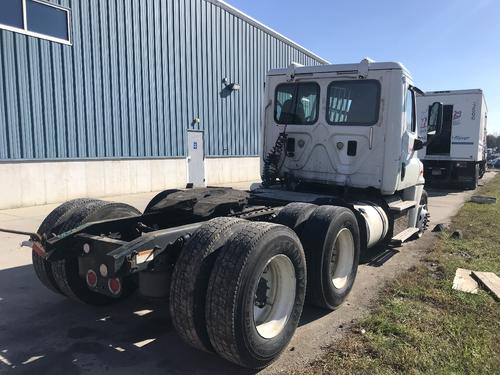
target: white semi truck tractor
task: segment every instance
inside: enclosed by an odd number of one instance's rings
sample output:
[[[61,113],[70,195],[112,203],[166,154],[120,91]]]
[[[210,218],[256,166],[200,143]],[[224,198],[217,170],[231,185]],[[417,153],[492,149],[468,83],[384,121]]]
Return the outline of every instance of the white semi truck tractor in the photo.
[[[476,189],[479,180],[486,173],[487,153],[486,143],[487,129],[487,106],[482,90],[478,89],[458,90],[426,92],[425,96],[419,97],[417,101],[418,108],[417,117],[419,126],[425,135],[430,106],[437,101],[443,103],[443,121],[441,134],[434,138],[433,142],[419,151],[419,156],[424,165],[424,176],[427,184],[455,186]]]
[[[418,134],[416,97],[423,94],[414,84],[408,71],[399,63],[376,63],[366,59],[357,64],[304,67],[293,64],[287,69],[269,71],[267,78],[262,120],[262,184],[250,191],[240,191],[229,188],[204,188],[163,191],[153,198],[143,213],[128,205],[92,199],[77,199],[64,203],[48,215],[36,233],[12,232],[30,235],[34,269],[41,282],[52,291],[75,301],[93,305],[106,305],[120,301],[137,291],[145,297],[168,299],[173,326],[184,341],[198,349],[215,353],[241,366],[257,369],[267,366],[284,350],[295,332],[305,303],[329,310],[337,309],[348,296],[356,277],[360,255],[371,248],[418,237],[425,231],[429,217],[422,164],[417,157],[417,150],[423,147],[422,135],[429,142],[440,133],[443,109],[441,103],[432,104],[426,135]]]

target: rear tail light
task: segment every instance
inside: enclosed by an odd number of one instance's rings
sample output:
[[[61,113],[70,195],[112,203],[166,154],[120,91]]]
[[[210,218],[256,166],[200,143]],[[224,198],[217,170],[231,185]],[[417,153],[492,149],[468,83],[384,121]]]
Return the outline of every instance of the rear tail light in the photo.
[[[89,286],[93,288],[97,285],[97,274],[92,270],[88,270],[86,276],[86,281],[88,285]]]
[[[119,278],[112,278],[108,280],[108,288],[110,292],[114,295],[118,295],[121,291],[122,285],[121,287],[121,282]]]

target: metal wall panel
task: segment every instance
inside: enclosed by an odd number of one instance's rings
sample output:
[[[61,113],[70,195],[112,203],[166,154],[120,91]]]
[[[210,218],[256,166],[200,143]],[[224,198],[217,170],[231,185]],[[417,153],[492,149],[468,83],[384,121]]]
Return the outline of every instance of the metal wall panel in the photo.
[[[0,160],[33,160],[90,158],[165,157],[185,156],[186,128],[204,129],[207,154],[211,156],[257,155],[259,151],[260,115],[265,76],[269,69],[287,66],[292,60],[308,66],[325,62],[303,49],[251,22],[212,0],[56,0],[52,2],[72,9],[72,45],[64,45],[0,29]],[[241,85],[240,91],[229,92],[222,83],[224,78]]]

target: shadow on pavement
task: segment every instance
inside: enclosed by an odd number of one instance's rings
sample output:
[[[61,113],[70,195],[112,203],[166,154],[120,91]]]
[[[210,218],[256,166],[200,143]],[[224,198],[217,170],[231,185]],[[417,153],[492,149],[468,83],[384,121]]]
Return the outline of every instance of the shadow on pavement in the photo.
[[[367,250],[361,253],[360,260],[360,264],[361,264],[373,267],[380,267],[386,263],[387,261],[400,252],[396,248],[389,245],[383,246],[377,246],[373,248]]]
[[[43,374],[77,374],[89,372],[93,373],[122,374],[156,373],[179,374],[193,373],[248,374],[252,373],[213,355],[195,350],[184,344],[174,331],[168,315],[168,304],[153,304],[134,296],[120,304],[104,308],[91,307],[72,302],[45,289],[33,273],[31,265],[27,265],[0,271],[0,373]]]
[[[384,265],[387,261],[400,252],[400,251],[393,247],[387,246],[381,246],[371,249],[370,249],[361,254],[360,260],[360,264],[373,267],[380,267]],[[331,313],[331,311],[326,310],[306,305],[303,307],[303,312],[299,323],[299,327],[305,325],[321,318]]]
[[[36,277],[31,265],[0,270],[0,372],[28,374],[77,374],[92,373],[121,374],[215,374],[249,374],[256,373],[232,364],[214,355],[193,349],[180,340],[171,324],[167,303],[151,303],[135,295],[123,302],[109,307],[93,307],[73,302],[46,289]],[[387,246],[371,250],[362,255],[361,264],[379,268],[400,251]],[[332,312],[309,306],[305,306],[298,326],[303,327],[324,317]]]

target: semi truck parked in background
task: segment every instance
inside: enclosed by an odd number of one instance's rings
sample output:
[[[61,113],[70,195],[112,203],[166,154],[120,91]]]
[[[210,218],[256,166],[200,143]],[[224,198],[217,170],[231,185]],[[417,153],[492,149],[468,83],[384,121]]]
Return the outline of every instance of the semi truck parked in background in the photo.
[[[121,301],[137,289],[143,296],[168,299],[173,326],[184,341],[198,349],[215,353],[239,365],[256,369],[266,367],[285,349],[296,329],[305,303],[329,310],[338,308],[349,294],[356,277],[360,254],[374,247],[419,238],[426,229],[429,216],[422,167],[416,152],[424,146],[417,124],[416,96],[423,94],[414,84],[408,71],[400,63],[375,63],[365,58],[360,64],[331,65],[304,67],[293,64],[289,68],[268,72],[263,117],[262,186],[250,191],[240,191],[227,188],[203,188],[163,191],[153,198],[142,214],[131,206],[92,199],[79,199],[66,202],[49,214],[36,233],[23,233],[31,236],[33,267],[41,282],[50,289],[73,300],[93,305],[104,305]],[[437,102],[430,106],[430,120],[426,127],[427,144],[440,135],[443,107]]]
[[[418,98],[418,122],[421,130],[426,131],[430,105],[437,101],[443,103],[443,126],[441,134],[435,138],[431,144],[419,151],[419,156],[424,165],[424,174],[427,184],[443,184],[461,186],[472,189],[476,188],[478,181],[485,174],[487,154],[486,149],[487,105],[481,89],[468,90],[440,91],[428,92],[423,96]]]

